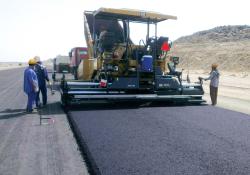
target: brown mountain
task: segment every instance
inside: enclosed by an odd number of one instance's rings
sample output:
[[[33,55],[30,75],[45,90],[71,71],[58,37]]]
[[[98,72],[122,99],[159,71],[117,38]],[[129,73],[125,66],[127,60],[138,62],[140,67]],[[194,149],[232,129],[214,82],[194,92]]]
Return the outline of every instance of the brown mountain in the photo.
[[[239,25],[235,26],[224,26],[216,27],[212,29],[198,32],[191,35],[182,37],[174,41],[171,53],[173,55],[179,56],[181,61],[179,67],[188,68],[191,70],[198,69],[203,69],[205,70],[210,69],[210,65],[213,63],[218,63],[220,70],[230,71],[237,72],[250,72],[250,26],[246,25]]]

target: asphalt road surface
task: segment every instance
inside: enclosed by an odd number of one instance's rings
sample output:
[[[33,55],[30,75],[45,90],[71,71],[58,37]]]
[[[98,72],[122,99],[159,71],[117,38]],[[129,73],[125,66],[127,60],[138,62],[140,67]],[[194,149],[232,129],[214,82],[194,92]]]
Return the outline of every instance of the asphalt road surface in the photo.
[[[91,164],[91,168],[94,174],[109,175],[143,175],[147,174],[152,175],[234,175],[250,175],[250,117],[249,115],[207,105],[203,106],[175,106],[169,105],[138,107],[117,107],[112,106],[103,108],[90,107],[69,111],[69,116],[71,121],[78,136],[79,142],[84,150]]]
[[[48,120],[46,119],[42,120],[43,125],[40,125],[39,115],[38,111],[28,115],[25,111],[27,101],[27,97],[23,92],[23,68],[18,69],[0,71],[0,175],[87,175],[88,173],[85,164],[72,133],[66,115],[60,107],[59,99],[59,92],[52,96],[48,90],[48,104],[40,112],[43,118],[51,118]]]

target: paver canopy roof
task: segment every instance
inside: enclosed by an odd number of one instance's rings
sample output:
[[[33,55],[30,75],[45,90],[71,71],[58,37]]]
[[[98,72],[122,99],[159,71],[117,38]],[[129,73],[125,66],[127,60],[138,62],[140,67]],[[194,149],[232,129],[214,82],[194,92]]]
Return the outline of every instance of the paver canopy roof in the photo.
[[[123,20],[128,19],[133,21],[144,22],[153,22],[153,23],[162,21],[170,19],[176,20],[178,18],[175,16],[167,15],[155,12],[150,11],[146,11],[130,9],[122,9],[104,8],[100,8],[93,13],[96,18],[102,18],[115,19],[119,19]]]

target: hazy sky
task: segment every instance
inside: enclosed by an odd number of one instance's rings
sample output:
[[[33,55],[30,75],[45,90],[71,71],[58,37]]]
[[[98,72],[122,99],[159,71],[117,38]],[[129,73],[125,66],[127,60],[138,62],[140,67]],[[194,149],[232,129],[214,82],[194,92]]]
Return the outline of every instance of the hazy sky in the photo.
[[[101,7],[120,8],[128,8],[154,11],[177,16],[179,20],[169,20],[161,23],[159,29],[159,34],[163,36],[168,36],[172,41],[182,36],[191,34],[198,31],[212,28],[217,26],[228,25],[250,25],[250,14],[249,10],[250,0],[239,0],[235,1],[229,0],[0,0],[0,22],[1,27],[0,32],[0,61],[26,61],[30,58],[36,55],[40,56],[42,60],[53,58],[58,54],[67,55],[70,49],[77,46],[85,46],[83,22],[83,14],[84,10],[96,10]]]

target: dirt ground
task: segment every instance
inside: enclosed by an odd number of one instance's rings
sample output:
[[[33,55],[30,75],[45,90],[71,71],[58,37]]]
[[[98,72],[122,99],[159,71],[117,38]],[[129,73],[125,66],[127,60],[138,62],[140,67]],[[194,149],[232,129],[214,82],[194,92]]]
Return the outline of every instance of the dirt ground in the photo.
[[[221,74],[220,78],[219,89],[220,95],[226,96],[228,97],[237,98],[245,100],[250,100],[250,72],[239,73],[233,72],[223,72],[225,71],[219,73]],[[191,82],[192,81],[197,81],[198,77],[208,77],[210,73],[202,70],[192,70],[189,75],[190,75]],[[209,83],[209,81],[205,81],[204,84],[205,89],[208,89]],[[184,77],[185,79],[185,75],[184,73]]]
[[[23,63],[15,62],[0,62],[0,70],[4,70],[11,69],[15,68],[27,66]]]

